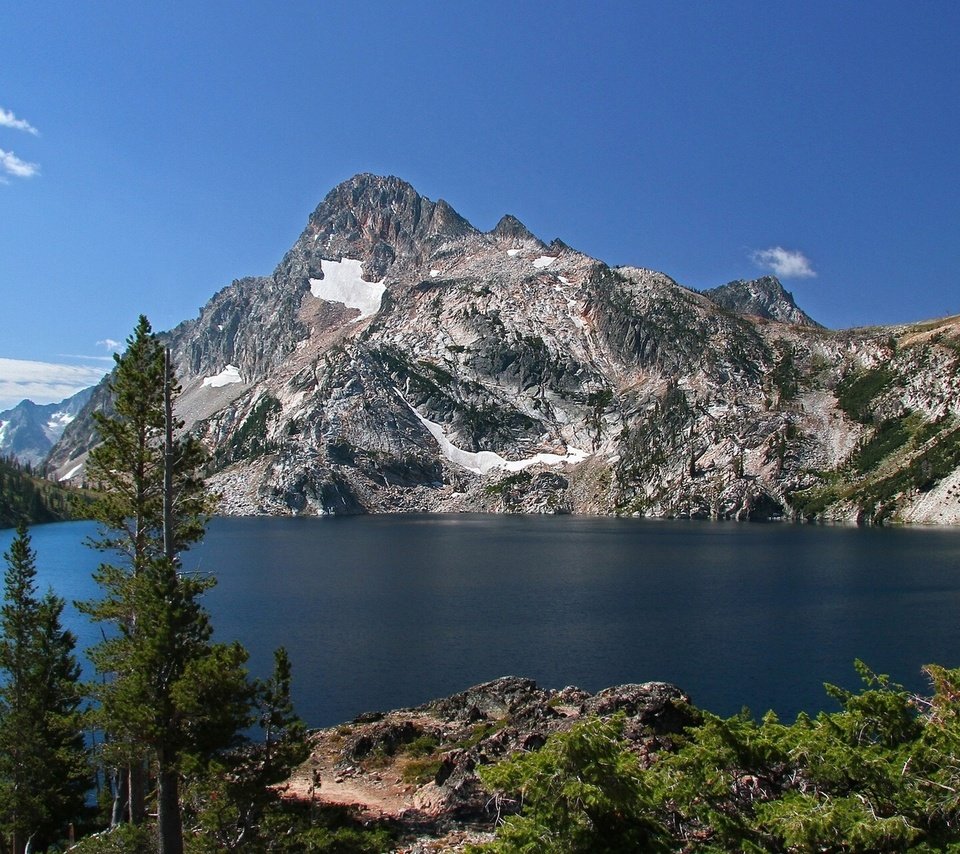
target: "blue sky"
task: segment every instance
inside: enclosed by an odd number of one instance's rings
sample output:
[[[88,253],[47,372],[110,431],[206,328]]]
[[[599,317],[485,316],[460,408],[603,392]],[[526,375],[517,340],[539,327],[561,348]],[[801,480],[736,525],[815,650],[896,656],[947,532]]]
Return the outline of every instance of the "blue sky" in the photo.
[[[378,2],[34,2],[0,10],[0,409],[24,396],[53,400],[65,387],[55,364],[96,373],[108,366],[110,342],[123,340],[143,311],[160,330],[194,316],[211,295],[237,277],[270,273],[301,231],[310,212],[334,185],[360,171],[400,175],[432,199],[443,197],[479,228],[489,229],[508,211],[546,240],[556,237],[611,264],[632,264],[662,270],[683,284],[701,289],[776,269],[809,314],[832,328],[916,320],[960,312],[960,169],[960,4],[863,2]]]

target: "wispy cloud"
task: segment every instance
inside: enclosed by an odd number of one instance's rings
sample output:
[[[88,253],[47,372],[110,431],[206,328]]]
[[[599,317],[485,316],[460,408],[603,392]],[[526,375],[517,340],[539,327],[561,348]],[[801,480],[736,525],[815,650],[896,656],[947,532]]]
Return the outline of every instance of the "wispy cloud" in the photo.
[[[0,358],[0,411],[11,408],[25,398],[39,404],[58,402],[99,381],[107,371],[103,366],[62,364],[34,361]]]
[[[0,149],[0,171],[14,177],[23,178],[29,178],[39,173],[39,164],[31,163],[22,160],[13,153]]]
[[[35,136],[39,136],[39,131],[27,121],[19,118],[12,112],[0,107],[0,127],[7,127],[12,129],[24,131]]]
[[[759,267],[770,270],[777,276],[783,278],[811,278],[817,275],[813,269],[810,261],[801,251],[789,250],[779,246],[766,249],[756,250],[750,253],[751,260]]]
[[[96,341],[96,345],[110,351],[116,351],[122,346],[122,342],[109,338]]]

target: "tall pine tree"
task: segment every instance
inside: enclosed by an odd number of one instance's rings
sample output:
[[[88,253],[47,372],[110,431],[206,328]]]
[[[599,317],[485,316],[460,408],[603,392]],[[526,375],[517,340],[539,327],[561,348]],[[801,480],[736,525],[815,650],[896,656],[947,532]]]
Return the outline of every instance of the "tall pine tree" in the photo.
[[[25,525],[21,524],[8,552],[5,556],[4,600],[0,620],[0,828],[7,837],[12,854],[22,854],[28,846],[41,847],[65,837],[68,824],[81,815],[91,779],[84,746],[79,665],[74,655],[75,638],[61,626],[63,601],[49,592],[41,599],[37,594],[35,557]]]
[[[162,854],[181,854],[183,845],[179,784],[185,759],[225,746],[249,720],[251,691],[244,667],[246,652],[238,645],[212,644],[209,617],[198,599],[215,582],[182,573],[179,554],[202,537],[212,503],[199,472],[206,458],[199,442],[189,436],[174,437],[183,424],[172,419],[173,401],[179,390],[165,351],[142,315],[110,382],[115,411],[96,416],[102,443],[89,454],[87,478],[101,496],[93,505],[93,515],[101,524],[102,535],[95,546],[124,555],[123,563],[103,563],[95,574],[104,596],[83,606],[94,620],[114,624],[116,631],[91,650],[91,657],[103,678],[95,690],[101,722],[114,757],[126,760],[129,766],[129,817],[136,823],[144,813],[142,770],[146,762],[156,776],[159,845]]]

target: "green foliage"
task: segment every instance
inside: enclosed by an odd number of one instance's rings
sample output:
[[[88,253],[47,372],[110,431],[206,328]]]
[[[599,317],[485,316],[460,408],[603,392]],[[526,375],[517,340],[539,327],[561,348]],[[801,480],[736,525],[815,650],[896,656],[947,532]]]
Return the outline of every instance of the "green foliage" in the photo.
[[[529,472],[522,470],[506,476],[495,482],[484,485],[484,493],[491,496],[504,496],[516,489],[522,490],[528,486],[532,480],[532,476]]]
[[[585,404],[589,407],[602,411],[610,405],[613,400],[614,394],[612,389],[606,388],[589,393]]]
[[[509,722],[507,718],[503,718],[493,721],[483,721],[474,725],[469,734],[457,742],[454,746],[460,748],[467,748],[474,747],[487,738],[507,726]]]
[[[15,854],[20,854],[29,838],[36,849],[65,837],[68,824],[81,816],[92,779],[84,751],[79,667],[74,654],[75,638],[60,625],[64,602],[51,593],[41,597],[37,595],[35,556],[26,527],[21,523],[5,559],[4,597],[0,620],[0,809],[0,835],[7,837]]]
[[[453,376],[443,368],[426,361],[413,362],[403,351],[393,349],[376,351],[376,356],[388,372],[402,379],[409,390],[417,395],[445,400],[450,396],[447,390],[453,380]]]
[[[848,375],[836,386],[836,394],[838,405],[851,419],[868,424],[873,418],[872,405],[875,398],[894,382],[897,376],[887,367],[879,367],[859,373]]]
[[[586,721],[568,733],[552,736],[540,754],[520,754],[481,774],[485,782],[498,791],[519,796],[520,814],[506,819],[494,843],[481,849],[498,852],[637,850],[699,852],[883,852],[960,850],[960,671],[930,665],[925,669],[934,687],[931,698],[918,698],[857,662],[865,687],[858,693],[827,685],[828,693],[840,703],[840,711],[820,713],[814,720],[801,714],[793,724],[783,724],[770,712],[758,723],[746,712],[726,720],[707,714],[674,751],[661,754],[648,769],[640,768],[627,742],[610,722]],[[627,837],[619,849],[610,847],[604,833],[610,816],[645,836]]]
[[[439,745],[439,741],[436,736],[429,733],[424,733],[404,746],[403,752],[408,755],[414,757],[424,757],[432,755],[437,749]]]
[[[86,506],[92,498],[87,492],[61,486],[36,475],[30,467],[22,465],[12,458],[0,458],[0,527],[14,527],[22,520],[30,524],[60,521],[76,518],[88,518]]]
[[[877,425],[874,434],[860,446],[854,458],[853,463],[857,471],[863,474],[874,468],[886,457],[904,445],[911,438],[911,429],[904,419],[888,419]]]
[[[424,733],[403,746],[402,751],[404,755],[400,762],[401,776],[403,782],[421,785],[435,779],[442,766],[442,760],[438,752],[441,743],[434,734]]]
[[[437,757],[430,756],[410,760],[403,765],[401,777],[404,783],[422,785],[435,779],[442,766],[442,760]]]
[[[238,645],[212,644],[210,621],[198,598],[212,586],[212,580],[181,575],[169,561],[159,559],[132,575],[99,572],[98,579],[107,593],[93,613],[136,616],[133,620],[118,619],[118,632],[102,641],[89,653],[97,671],[110,677],[90,688],[99,705],[95,716],[110,734],[113,745],[135,745],[162,752],[169,764],[177,768],[185,755],[198,752],[206,754],[230,743],[237,729],[248,723],[250,694],[245,668],[246,652]]]
[[[367,827],[357,822],[349,812],[330,808],[319,809],[310,804],[302,805],[280,803],[265,818],[263,832],[260,838],[242,847],[244,854],[342,854],[379,854],[396,849],[396,842],[389,831],[383,828]]]
[[[594,438],[595,446],[599,444],[601,438],[602,428],[602,421],[604,413],[614,400],[614,392],[609,387],[591,392],[587,395],[586,404],[591,410],[590,419],[590,424],[594,433]]]
[[[960,467],[960,425],[950,419],[928,422],[916,413],[902,418],[882,422],[852,458],[850,468],[827,474],[828,480],[824,485],[795,493],[791,497],[791,502],[798,515],[812,520],[832,504],[844,500],[863,508],[868,520],[882,523],[894,510],[902,497],[912,492],[929,490],[939,481]]]
[[[70,849],[71,854],[156,854],[157,850],[155,835],[148,827],[122,824],[107,831],[87,836]]]
[[[238,730],[249,723],[251,692],[245,670],[246,652],[238,645],[213,644],[209,618],[199,599],[214,580],[181,573],[180,554],[203,536],[212,501],[199,474],[206,458],[201,445],[191,436],[174,437],[183,424],[170,415],[179,388],[163,349],[142,315],[109,382],[115,410],[95,416],[101,443],[88,454],[87,475],[99,491],[91,511],[101,526],[101,536],[93,545],[124,556],[122,565],[102,564],[96,575],[104,597],[80,605],[95,621],[110,624],[113,628],[89,653],[101,679],[90,687],[97,704],[94,716],[105,734],[104,760],[116,767],[129,766],[129,818],[133,824],[142,820],[144,809],[143,767],[147,762],[156,773],[159,844],[162,854],[179,854],[183,850],[179,788],[183,767],[231,744]]]
[[[655,482],[658,471],[668,464],[669,460],[682,453],[686,456],[690,449],[690,424],[695,414],[682,388],[671,384],[642,421],[638,422],[634,427],[624,429],[622,445],[622,461],[617,470],[617,484],[622,497],[616,511],[623,513],[628,513],[643,509],[644,502],[643,497],[634,495],[634,485]]]
[[[195,829],[193,849],[198,852],[214,852],[236,850],[296,850],[284,848],[270,848],[267,844],[285,809],[277,785],[287,778],[294,767],[306,759],[308,750],[304,724],[294,710],[291,695],[291,664],[285,648],[275,650],[273,675],[255,686],[255,718],[263,736],[258,743],[236,742],[231,749],[209,754],[206,758],[196,757],[185,796],[188,822]]]
[[[163,554],[162,513],[164,482],[164,349],[153,333],[148,320],[142,315],[124,353],[115,355],[116,366],[108,386],[114,400],[114,414],[94,413],[94,418],[101,442],[89,453],[85,474],[97,496],[89,509],[90,516],[101,524],[103,534],[93,545],[104,550],[121,552],[127,559],[129,569],[134,572]],[[213,502],[198,474],[207,457],[195,437],[183,436],[173,440],[173,498],[177,511],[174,518],[173,551],[179,554],[202,537]],[[171,393],[175,399],[180,389],[171,374]],[[179,419],[172,425],[175,431],[184,425]]]
[[[798,394],[801,374],[796,364],[793,347],[789,345],[784,345],[781,351],[780,356],[770,374],[770,380],[779,393],[781,401],[788,401],[794,399]]]
[[[252,459],[274,450],[274,446],[267,440],[267,427],[270,417],[282,409],[280,401],[266,393],[258,401],[248,416],[234,433],[227,448],[226,461],[230,462],[242,459]]]
[[[577,725],[568,732],[552,736],[539,752],[519,754],[506,762],[480,771],[483,784],[517,799],[523,808],[519,814],[509,816],[498,830],[497,839],[483,850],[494,852],[607,852],[667,850],[657,843],[663,832],[649,811],[650,794],[637,758],[625,748],[622,738],[622,720],[591,719]]]

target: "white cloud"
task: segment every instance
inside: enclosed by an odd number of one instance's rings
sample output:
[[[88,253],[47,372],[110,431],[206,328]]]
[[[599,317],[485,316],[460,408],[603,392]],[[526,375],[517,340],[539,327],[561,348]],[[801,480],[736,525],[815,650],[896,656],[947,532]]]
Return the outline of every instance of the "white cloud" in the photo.
[[[26,178],[32,177],[39,173],[39,165],[27,162],[22,160],[13,153],[0,149],[0,169],[7,174],[15,177]]]
[[[120,348],[122,343],[113,339],[105,338],[96,342],[96,345],[110,351],[116,351]]]
[[[771,270],[776,276],[784,278],[811,278],[818,274],[812,269],[810,260],[800,251],[790,250],[777,246],[766,249],[753,251],[750,256],[754,263],[762,268]]]
[[[38,404],[57,402],[71,396],[82,389],[98,383],[107,371],[103,366],[71,365],[34,361],[0,358],[0,411],[11,408],[24,399],[29,399]]]
[[[39,136],[39,131],[25,120],[17,118],[12,111],[6,110],[0,106],[0,126],[25,131],[35,136]]]
[[[113,356],[104,356],[85,354],[75,354],[65,353],[56,355],[61,358],[75,359],[90,362],[97,362],[97,361],[110,363],[111,365],[115,363],[115,360]]]

